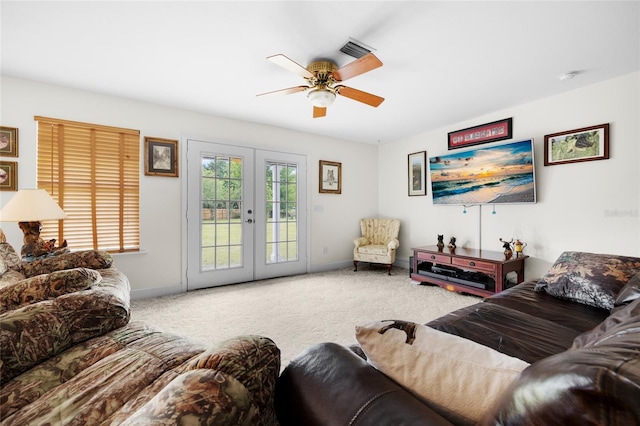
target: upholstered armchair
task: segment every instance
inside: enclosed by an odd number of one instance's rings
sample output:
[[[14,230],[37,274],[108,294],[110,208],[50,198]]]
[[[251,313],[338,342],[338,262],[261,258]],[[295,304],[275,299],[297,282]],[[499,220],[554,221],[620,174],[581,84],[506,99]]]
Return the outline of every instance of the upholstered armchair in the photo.
[[[357,262],[363,262],[374,263],[387,265],[388,274],[391,275],[391,267],[395,260],[396,251],[399,246],[399,242],[398,238],[400,225],[400,221],[396,219],[365,218],[360,220],[361,232],[362,236],[354,240],[354,271],[357,271]]]

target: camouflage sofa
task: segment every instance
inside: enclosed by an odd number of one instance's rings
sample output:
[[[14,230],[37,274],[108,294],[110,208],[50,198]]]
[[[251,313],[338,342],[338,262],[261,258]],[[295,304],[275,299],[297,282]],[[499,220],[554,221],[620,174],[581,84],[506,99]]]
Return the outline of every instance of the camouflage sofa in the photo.
[[[8,243],[0,241],[0,423],[10,425],[47,424],[89,424],[112,425],[131,424],[268,425],[277,423],[273,409],[273,391],[280,368],[280,351],[270,339],[258,336],[242,336],[207,348],[140,322],[130,322],[129,283],[125,275],[115,268],[109,253],[93,251],[74,252],[30,262],[22,262]]]

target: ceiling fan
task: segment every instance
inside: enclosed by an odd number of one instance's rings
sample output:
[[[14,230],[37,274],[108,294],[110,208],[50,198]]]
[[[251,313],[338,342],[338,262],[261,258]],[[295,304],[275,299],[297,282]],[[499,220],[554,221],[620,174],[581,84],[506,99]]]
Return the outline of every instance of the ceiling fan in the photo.
[[[284,55],[280,54],[267,57],[269,61],[304,78],[309,85],[298,86],[260,94],[256,96],[279,95],[285,95],[299,92],[308,91],[308,97],[313,106],[313,118],[326,117],[326,108],[332,104],[337,94],[374,107],[378,106],[383,102],[384,98],[359,90],[339,84],[343,81],[365,73],[382,66],[382,62],[371,52],[356,60],[340,68],[334,63],[328,60],[324,60],[312,62],[305,68]]]

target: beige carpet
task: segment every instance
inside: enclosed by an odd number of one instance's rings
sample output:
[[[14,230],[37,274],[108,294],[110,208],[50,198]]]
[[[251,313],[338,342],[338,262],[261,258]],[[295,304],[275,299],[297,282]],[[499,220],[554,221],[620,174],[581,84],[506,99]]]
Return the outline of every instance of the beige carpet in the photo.
[[[207,345],[242,334],[255,334],[271,337],[281,350],[283,367],[298,354],[311,345],[322,342],[331,341],[347,345],[355,342],[355,325],[381,319],[400,319],[424,323],[458,308],[477,303],[479,298],[449,292],[436,286],[412,284],[406,269],[393,268],[391,277],[382,269],[363,267],[356,273],[350,268],[201,290],[168,296],[132,301],[132,319],[145,321],[158,326],[164,330],[186,336]]]

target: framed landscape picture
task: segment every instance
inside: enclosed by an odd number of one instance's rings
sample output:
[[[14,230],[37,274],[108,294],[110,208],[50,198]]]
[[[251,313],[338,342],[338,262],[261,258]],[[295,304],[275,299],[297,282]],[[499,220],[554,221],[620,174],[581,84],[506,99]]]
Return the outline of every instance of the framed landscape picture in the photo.
[[[544,166],[578,162],[609,159],[609,123],[546,135],[545,134],[544,145],[545,152],[544,161]]]
[[[155,176],[178,177],[178,140],[173,140],[149,137],[145,137],[144,156],[145,154],[145,175]]]
[[[422,196],[426,195],[426,151],[413,153],[408,155],[408,196]]]

